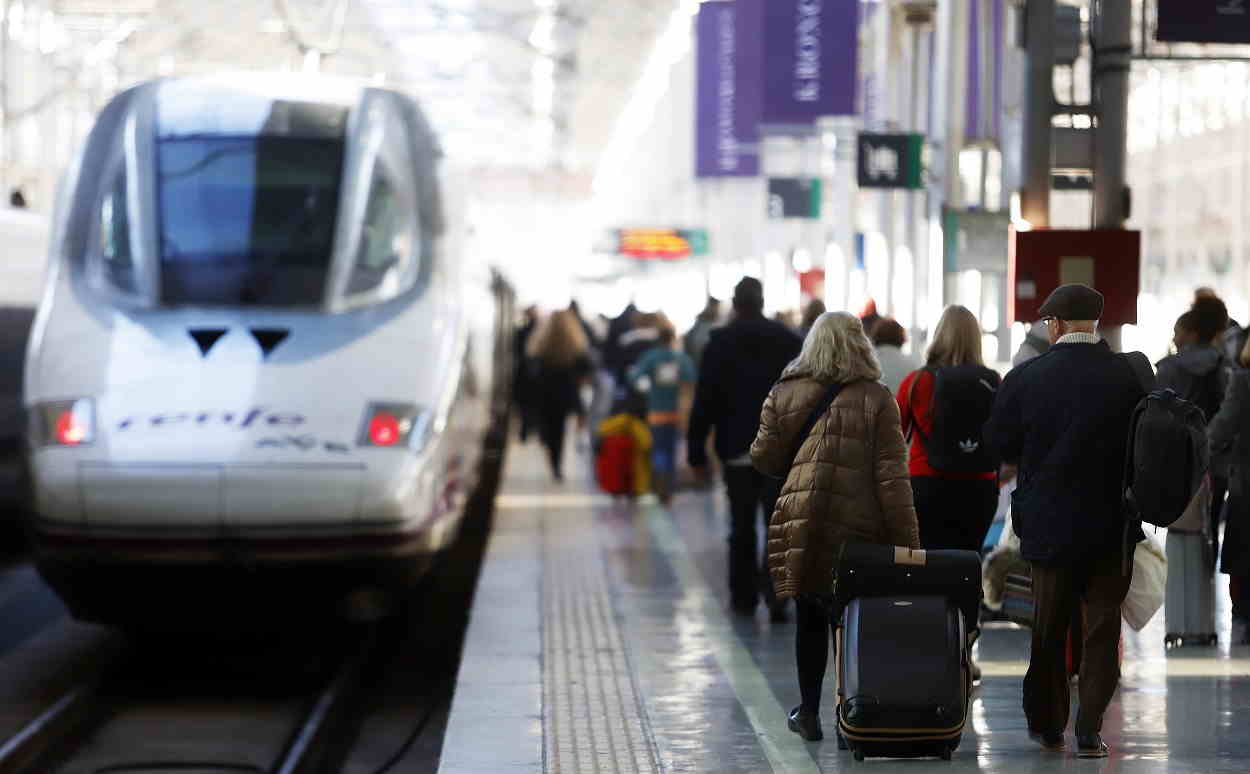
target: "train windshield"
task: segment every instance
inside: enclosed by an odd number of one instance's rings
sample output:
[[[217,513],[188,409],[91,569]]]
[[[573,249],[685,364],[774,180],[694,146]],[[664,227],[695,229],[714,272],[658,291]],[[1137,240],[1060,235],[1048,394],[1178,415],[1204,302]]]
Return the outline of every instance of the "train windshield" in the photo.
[[[156,146],[161,298],[164,304],[231,306],[318,306],[324,301],[332,256],[341,181],[343,175],[345,110],[316,105],[266,100],[246,114],[222,117],[209,112],[211,128],[179,121],[178,110],[164,111]]]

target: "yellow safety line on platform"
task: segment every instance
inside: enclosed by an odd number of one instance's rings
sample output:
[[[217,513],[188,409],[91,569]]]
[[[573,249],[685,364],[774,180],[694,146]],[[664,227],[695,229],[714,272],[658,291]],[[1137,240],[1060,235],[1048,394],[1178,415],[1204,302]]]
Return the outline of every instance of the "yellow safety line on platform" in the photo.
[[[820,769],[802,739],[787,728],[785,710],[749,651],[737,636],[720,602],[711,590],[691,557],[687,547],[668,511],[660,506],[646,507],[647,522],[654,539],[669,561],[678,578],[685,598],[695,604],[705,623],[708,640],[717,663],[726,676],[755,733],[773,771],[778,774],[819,774]]]

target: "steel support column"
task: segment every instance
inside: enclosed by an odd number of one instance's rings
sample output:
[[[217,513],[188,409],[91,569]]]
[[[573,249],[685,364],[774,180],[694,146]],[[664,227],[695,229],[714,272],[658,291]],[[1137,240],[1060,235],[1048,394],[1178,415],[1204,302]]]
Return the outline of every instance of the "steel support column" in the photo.
[[[1050,221],[1051,155],[1051,121],[1055,103],[1053,87],[1055,0],[1027,0],[1025,11],[1026,70],[1025,75],[1025,112],[1023,124],[1022,187],[1020,191],[1021,216],[1034,227],[1047,227]]]
[[[1126,168],[1126,154],[1128,98],[1132,48],[1132,0],[1098,0],[1095,5],[1094,58],[1091,74],[1093,100],[1096,108],[1098,123],[1095,134],[1094,180],[1094,228],[1122,228],[1127,219]]]

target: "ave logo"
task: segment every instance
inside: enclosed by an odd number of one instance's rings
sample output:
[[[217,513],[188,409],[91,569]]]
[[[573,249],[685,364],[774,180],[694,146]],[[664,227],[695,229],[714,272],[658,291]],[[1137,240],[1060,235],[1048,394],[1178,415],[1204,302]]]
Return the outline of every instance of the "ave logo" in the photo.
[[[342,454],[350,454],[351,448],[346,443],[320,440],[313,435],[286,435],[262,438],[255,443],[255,448],[266,449],[275,449],[307,452],[320,448],[329,453]]]

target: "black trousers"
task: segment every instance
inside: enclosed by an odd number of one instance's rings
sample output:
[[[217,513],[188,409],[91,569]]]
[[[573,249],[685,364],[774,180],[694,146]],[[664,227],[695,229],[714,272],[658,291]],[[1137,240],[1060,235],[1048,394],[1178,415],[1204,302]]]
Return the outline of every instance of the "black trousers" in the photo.
[[[1229,490],[1229,480],[1225,477],[1212,476],[1211,484],[1212,496],[1209,518],[1210,524],[1210,537],[1213,551],[1212,556],[1220,557],[1220,539],[1219,530],[1221,519],[1224,514],[1225,503]]]
[[[766,603],[772,604],[775,598],[765,556],[761,562],[759,542],[757,536],[757,524],[761,516],[766,529],[779,494],[780,482],[767,477],[746,465],[724,465],[723,471],[729,502],[731,520],[729,542],[729,582],[732,604],[736,609],[753,610],[762,592]]]
[[[1229,585],[1231,604],[1231,614],[1233,618],[1250,619],[1250,575],[1231,575]]]
[[[1074,618],[1084,606],[1084,626],[1079,669],[1079,709],[1075,729],[1078,735],[1100,733],[1104,713],[1116,690],[1120,679],[1119,648],[1121,629],[1121,608],[1131,580],[1131,573],[1124,575],[1123,549],[1115,547],[1096,559],[1060,566],[1032,564],[1032,585],[1035,605],[1030,664],[1024,682],[1023,705],[1030,729],[1051,735],[1065,731],[1069,719],[1070,691],[1064,651]],[[1130,552],[1128,566],[1132,566]]]
[[[922,546],[927,550],[954,549],[980,551],[997,509],[999,493],[997,482],[992,480],[949,480],[932,476],[912,476],[911,481]]]
[[[550,465],[553,475],[558,479],[562,477],[562,460],[567,421],[567,414],[560,406],[543,406],[538,417],[538,429],[540,439],[547,451]]]
[[[806,595],[796,597],[796,624],[795,653],[801,700],[801,708],[804,713],[818,714],[830,648],[830,639],[834,629],[834,622],[827,606],[819,600]]]

